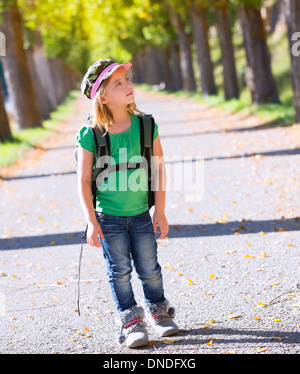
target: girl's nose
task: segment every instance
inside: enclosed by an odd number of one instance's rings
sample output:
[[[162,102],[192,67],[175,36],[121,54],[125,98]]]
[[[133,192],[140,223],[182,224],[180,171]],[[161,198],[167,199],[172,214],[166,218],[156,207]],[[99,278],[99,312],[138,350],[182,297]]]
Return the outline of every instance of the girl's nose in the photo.
[[[129,79],[129,81],[127,81],[127,85],[126,89],[128,90],[132,88],[132,83]]]

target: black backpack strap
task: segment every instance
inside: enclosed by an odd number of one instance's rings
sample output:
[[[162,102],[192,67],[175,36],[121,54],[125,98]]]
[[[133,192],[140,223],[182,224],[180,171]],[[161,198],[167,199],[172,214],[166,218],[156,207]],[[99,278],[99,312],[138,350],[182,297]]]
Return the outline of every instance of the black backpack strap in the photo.
[[[91,127],[89,128],[92,133],[95,143],[97,151],[96,158],[96,162],[95,167],[93,171],[92,182],[92,192],[94,208],[96,207],[96,195],[97,187],[96,180],[99,175],[102,171],[106,170],[109,164],[105,164],[102,166],[100,161],[102,156],[109,156],[110,154],[110,144],[109,135],[107,132],[104,136],[104,132],[102,132],[100,128],[96,127]]]
[[[154,192],[151,187],[152,181],[151,162],[151,158],[153,155],[153,145],[154,129],[155,125],[154,118],[150,115],[147,115],[139,117],[140,125],[140,133],[141,151],[141,155],[146,158],[148,166],[148,204],[149,210],[154,204]]]

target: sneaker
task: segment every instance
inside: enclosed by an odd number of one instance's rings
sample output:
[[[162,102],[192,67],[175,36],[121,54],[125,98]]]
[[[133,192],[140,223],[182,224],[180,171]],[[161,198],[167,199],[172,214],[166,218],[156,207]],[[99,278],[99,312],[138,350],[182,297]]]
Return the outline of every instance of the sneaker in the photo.
[[[147,346],[149,342],[147,330],[143,327],[137,327],[135,330],[130,332],[126,337],[124,343],[124,345],[128,347],[129,348],[137,348]]]
[[[160,322],[154,325],[153,326],[157,334],[161,337],[166,337],[178,334],[179,333],[179,329],[175,322],[171,319],[165,319]]]
[[[134,306],[120,313],[116,321],[121,328],[120,332],[117,335],[117,341],[119,345],[124,345],[130,348],[136,348],[148,345],[149,342],[147,330],[145,328],[146,324],[143,319],[144,317],[144,312],[142,307]]]
[[[146,309],[148,319],[155,331],[160,337],[163,337],[175,335],[179,333],[179,328],[173,320],[175,316],[175,311],[174,307],[170,307],[170,302],[166,299],[161,302],[153,303],[145,303],[145,311]]]

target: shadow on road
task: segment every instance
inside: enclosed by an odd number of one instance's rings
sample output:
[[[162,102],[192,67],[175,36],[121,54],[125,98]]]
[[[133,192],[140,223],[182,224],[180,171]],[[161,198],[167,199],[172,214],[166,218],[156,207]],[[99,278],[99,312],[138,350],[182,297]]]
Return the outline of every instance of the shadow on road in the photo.
[[[194,224],[186,225],[172,225],[171,224],[167,238],[182,238],[205,237],[222,236],[233,235],[237,233],[241,235],[244,234],[266,232],[264,233],[275,232],[296,231],[300,231],[300,217],[295,217],[295,218],[276,220],[266,220],[254,221],[250,220],[234,221],[223,223]],[[25,249],[43,247],[59,246],[72,245],[81,243],[81,239],[84,232],[85,227],[82,231],[56,234],[51,233],[43,235],[6,238],[7,239],[0,239],[0,250]]]

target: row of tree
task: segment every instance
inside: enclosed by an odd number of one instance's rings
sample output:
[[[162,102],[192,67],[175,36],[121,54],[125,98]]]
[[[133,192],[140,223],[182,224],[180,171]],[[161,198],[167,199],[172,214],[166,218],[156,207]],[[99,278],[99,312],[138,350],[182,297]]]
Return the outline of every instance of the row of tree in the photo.
[[[273,19],[276,14],[283,13],[288,27],[289,51],[291,58],[291,74],[293,86],[296,119],[300,120],[300,57],[291,53],[293,40],[292,36],[300,30],[300,0],[109,0],[33,0],[3,0],[0,4],[1,28],[6,37],[6,56],[2,58],[9,94],[13,102],[20,127],[40,126],[41,121],[80,80],[76,71],[83,75],[90,64],[100,58],[113,58],[119,61],[132,60],[134,77],[135,82],[155,84],[165,83],[166,88],[174,90],[181,89],[188,91],[200,90],[203,96],[214,95],[217,91],[211,54],[209,32],[211,26],[216,26],[221,54],[224,94],[226,100],[239,97],[240,90],[236,66],[233,36],[237,28],[241,28],[247,65],[246,74],[246,83],[250,91],[253,103],[280,103],[279,93],[271,69],[271,58],[267,43],[266,22],[262,17],[262,9]],[[9,133],[5,128],[5,114],[2,96],[0,99],[0,139],[4,139]],[[196,83],[196,76],[200,77],[200,88]]]
[[[54,58],[46,58],[41,37],[38,31],[34,32],[35,44],[24,50],[23,28],[21,15],[16,1],[9,0],[2,14],[0,30],[5,36],[5,55],[1,59],[4,70],[5,81],[8,91],[9,99],[12,105],[13,117],[19,128],[41,127],[43,120],[50,118],[50,113],[56,109],[58,105],[62,103],[71,90],[77,88],[80,76],[70,65],[66,64],[64,60],[58,57]],[[6,111],[4,98],[0,80],[0,141],[8,139],[12,137],[10,122],[10,117]]]
[[[213,24],[217,26],[223,72],[223,87],[226,100],[239,97],[239,89],[232,36],[234,24],[239,24],[242,30],[243,42],[246,58],[246,83],[251,93],[252,103],[256,104],[269,103],[280,103],[279,93],[272,73],[270,52],[267,43],[266,21],[262,17],[261,9],[264,3],[268,15],[283,13],[288,28],[289,50],[285,51],[291,55],[291,72],[294,94],[294,104],[296,115],[296,121],[300,120],[300,57],[291,53],[293,40],[292,35],[300,31],[300,0],[279,0],[271,2],[264,2],[260,0],[189,0],[185,1],[177,0],[164,0],[162,1],[151,1],[152,5],[143,16],[150,22],[155,22],[157,11],[157,4],[160,8],[160,15],[165,12],[163,28],[165,33],[169,31],[169,40],[164,46],[160,45],[142,43],[135,49],[137,43],[131,42],[136,81],[157,84],[163,80],[169,89],[182,89],[188,91],[196,91],[196,84],[193,57],[193,47],[196,53],[201,85],[200,89],[203,96],[214,95],[217,91],[214,76],[214,69],[211,57],[211,50],[209,40],[209,26]],[[175,37],[170,34],[175,32]]]

